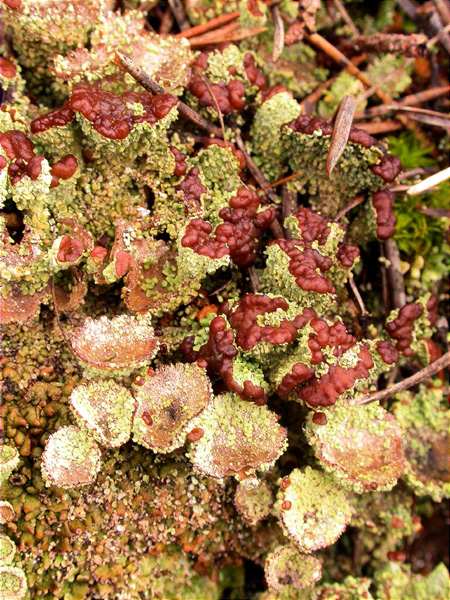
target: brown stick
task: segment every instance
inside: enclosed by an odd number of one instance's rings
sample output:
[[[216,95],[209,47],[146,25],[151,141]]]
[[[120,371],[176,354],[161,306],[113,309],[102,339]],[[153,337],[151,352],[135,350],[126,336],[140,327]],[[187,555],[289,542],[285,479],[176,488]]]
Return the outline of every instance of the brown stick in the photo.
[[[190,40],[191,47],[198,47],[216,44],[220,44],[224,42],[235,42],[255,36],[267,30],[267,27],[241,28],[237,27],[228,32],[224,32],[221,30],[216,30],[204,36],[192,38]]]
[[[450,352],[446,352],[444,355],[413,375],[384,390],[377,392],[355,400],[351,404],[358,405],[363,405],[371,402],[384,400],[399,392],[406,390],[428,379],[440,371],[446,368],[450,365]]]
[[[407,106],[415,106],[427,101],[435,99],[442,96],[447,95],[450,91],[450,85],[445,85],[432,88],[413,94],[408,95],[399,100],[399,104]]]
[[[363,300],[357,287],[353,277],[353,274],[350,274],[349,280],[349,284],[356,299],[361,312],[362,317],[363,316],[367,316],[368,312],[366,308]]]
[[[342,18],[349,28],[353,36],[358,36],[359,32],[341,0],[334,0],[334,3],[342,17]]]
[[[364,196],[362,195],[357,195],[345,206],[337,213],[334,219],[337,222],[351,210],[357,206],[364,202]]]
[[[230,13],[221,15],[210,20],[206,23],[195,26],[185,30],[178,34],[173,37],[177,38],[182,38],[180,37],[190,38],[199,35],[217,28],[238,18],[240,14],[238,10]]]
[[[254,266],[250,266],[249,268],[248,266],[248,273],[251,285],[252,290],[255,294],[259,291],[260,287],[260,283],[258,275]]]
[[[270,198],[272,201],[276,201],[276,196],[272,190],[269,183],[259,168],[254,162],[247,150],[240,134],[236,130],[235,134],[236,144],[243,154],[244,155],[247,167],[255,180],[264,192],[266,196]]]
[[[127,56],[118,51],[116,53],[120,62],[129,74],[148,91],[154,94],[161,94],[165,93],[164,89],[155,82],[146,74],[144,70],[134,64],[132,60]],[[178,109],[180,114],[200,128],[206,131],[216,137],[222,138],[222,130],[209,122],[194,110],[180,100],[178,100]]]
[[[374,122],[358,122],[357,125],[358,128],[363,130],[372,135],[382,134],[387,133],[398,130],[403,128],[403,124],[396,120],[386,120],[388,121]]]
[[[387,269],[389,283],[390,285],[391,297],[392,303],[395,308],[401,308],[406,302],[406,297],[404,279],[400,269],[400,254],[396,242],[391,238],[384,242],[384,247],[386,258],[389,260],[390,264]]]
[[[296,198],[296,194],[288,189],[287,186],[283,186],[282,193],[282,217],[283,223],[286,218],[292,214],[293,214],[297,206]],[[292,238],[292,236],[288,230],[284,226],[285,236],[288,240]]]
[[[190,25],[185,12],[183,4],[180,0],[168,0],[169,7],[181,31],[188,29]]]

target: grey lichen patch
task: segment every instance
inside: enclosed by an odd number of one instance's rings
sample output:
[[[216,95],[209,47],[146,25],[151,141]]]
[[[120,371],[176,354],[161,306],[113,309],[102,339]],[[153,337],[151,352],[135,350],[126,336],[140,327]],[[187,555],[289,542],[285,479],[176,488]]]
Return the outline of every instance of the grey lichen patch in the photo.
[[[26,597],[27,591],[27,583],[23,570],[17,567],[1,565],[0,568],[0,598],[3,600],[20,600]]]
[[[70,330],[69,337],[73,351],[83,364],[107,372],[126,370],[132,371],[145,364],[155,356],[159,345],[152,328],[150,318],[146,316],[132,316],[124,314],[110,319],[105,316],[95,319],[89,317],[80,325]]]
[[[14,447],[2,444],[0,447],[0,485],[8,479],[14,469],[16,469],[20,462],[19,455],[18,451]]]
[[[237,510],[248,524],[255,525],[270,514],[271,509],[273,502],[273,497],[271,489],[266,481],[255,478],[248,478],[239,482],[236,489],[234,499],[234,503]]]
[[[287,92],[281,92],[273,96],[262,104],[256,111],[251,131],[251,142],[253,155],[255,162],[261,169],[266,177],[273,180],[279,177],[282,173],[284,168],[283,163],[283,159],[284,153],[281,141],[281,127],[298,117],[301,111],[299,103]]]
[[[188,433],[196,427],[193,423],[193,419],[203,411],[210,401],[211,395],[211,386],[205,370],[194,364],[185,364],[177,363],[159,368],[154,375],[147,377],[140,386],[136,386],[135,391],[137,407],[133,423],[133,440],[147,448],[160,453],[168,453],[184,444]]]
[[[86,431],[73,426],[67,426],[58,430],[50,436],[42,456],[41,470],[43,478],[47,485],[52,485],[64,488],[74,488],[90,484],[94,482],[101,466],[101,451],[92,436]]]
[[[402,428],[405,442],[406,465],[405,480],[417,496],[431,496],[437,503],[450,496],[450,488],[448,454],[450,423],[450,411],[446,406],[442,387],[431,387],[421,386],[418,393],[404,392],[397,395],[394,407],[394,413]]]
[[[258,470],[263,471],[272,466],[285,450],[287,445],[286,432],[277,422],[277,416],[265,406],[259,406],[240,399],[236,394],[229,393],[216,397],[202,414],[194,421],[193,426],[203,431],[202,437],[191,445],[188,456],[198,470],[212,477],[221,478],[232,476],[243,478],[250,476]]]
[[[305,429],[307,440],[311,444],[318,459],[326,470],[334,474],[343,485],[359,493],[380,490],[388,491],[392,488],[403,473],[405,466],[405,460],[401,429],[395,418],[378,404],[374,403],[361,406],[352,406],[342,401],[325,411],[327,423],[323,425],[314,423],[312,413],[308,418]]]
[[[353,510],[347,492],[336,485],[336,481],[332,477],[321,471],[306,466],[305,470],[295,469],[290,473],[288,485],[280,487],[277,502],[277,508],[283,528],[287,536],[293,540],[301,552],[310,553],[333,544],[344,531],[352,515]]]
[[[106,447],[117,447],[127,442],[130,437],[135,402],[133,397],[127,389],[111,380],[98,380],[76,387],[71,394],[70,401],[72,409],[81,427],[87,428],[92,434],[98,443]]]
[[[322,577],[322,568],[321,561],[314,556],[301,554],[295,546],[291,545],[286,545],[278,547],[267,556],[264,567],[266,581],[270,589],[275,591],[288,593],[296,590],[303,589],[313,586]]]
[[[11,503],[5,500],[0,500],[0,525],[3,525],[14,520],[15,514],[14,508]]]

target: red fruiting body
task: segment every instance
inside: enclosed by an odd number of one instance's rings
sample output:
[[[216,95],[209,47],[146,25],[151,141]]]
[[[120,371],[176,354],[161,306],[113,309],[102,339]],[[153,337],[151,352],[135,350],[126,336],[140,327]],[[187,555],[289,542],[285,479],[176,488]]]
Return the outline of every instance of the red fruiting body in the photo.
[[[275,345],[291,343],[296,337],[298,330],[304,326],[311,317],[314,312],[306,310],[300,314],[292,321],[284,320],[277,326],[262,326],[258,325],[257,320],[258,316],[276,311],[278,309],[286,310],[288,306],[287,302],[281,297],[273,298],[260,294],[247,294],[240,300],[238,305],[229,318],[231,324],[236,333],[236,340],[239,346],[245,350],[251,350],[256,344],[266,342]]]
[[[4,4],[10,8],[14,10],[17,10],[21,8],[22,4],[22,0],[3,0]]]
[[[355,246],[346,244],[341,244],[337,252],[337,257],[340,263],[346,268],[351,268],[354,263],[360,254],[359,248]]]
[[[292,503],[288,500],[286,500],[282,502],[281,506],[282,510],[290,510],[292,506]]]
[[[331,282],[322,274],[331,268],[332,262],[330,258],[322,255],[314,249],[304,248],[301,243],[294,240],[288,240],[280,239],[273,242],[279,246],[289,257],[289,272],[293,275],[298,286],[303,290],[320,293],[334,293],[335,289]]]
[[[79,240],[69,235],[64,235],[59,245],[57,256],[57,260],[62,263],[73,263],[77,261],[84,251],[84,247],[83,243]]]
[[[426,306],[428,313],[428,318],[432,326],[436,325],[436,323],[438,319],[438,300],[437,296],[433,295],[429,297],[429,299],[426,305]]]
[[[35,181],[41,173],[41,164],[44,158],[35,154],[33,144],[30,139],[21,132],[16,130],[11,130],[4,133],[0,133],[0,144],[11,161],[7,171],[13,186],[26,175]]]
[[[187,440],[191,442],[195,442],[202,438],[204,434],[204,432],[202,428],[195,428],[187,434]]]
[[[397,176],[400,172],[401,168],[401,164],[399,158],[391,155],[385,154],[377,165],[373,165],[371,168],[372,171],[381,178],[388,183],[392,182]]]
[[[271,87],[261,92],[261,97],[262,103],[266,102],[267,101],[274,96],[279,93],[286,92],[288,91],[283,85],[279,84],[276,85]]]
[[[269,208],[257,214],[257,208],[259,204],[259,198],[253,190],[241,187],[238,191],[236,196],[231,199],[229,203],[230,207],[222,209],[218,215],[226,222],[219,225],[215,233],[217,240],[227,244],[231,258],[236,265],[242,267],[248,267],[255,261],[258,241],[262,232],[269,227],[275,216],[275,208]]]
[[[309,208],[302,207],[295,212],[293,216],[297,221],[301,234],[301,238],[304,243],[308,245],[315,241],[322,245],[322,244],[326,243],[328,236],[330,232],[329,221]]]
[[[170,149],[175,159],[175,165],[174,176],[179,177],[185,175],[187,168],[186,160],[185,159],[185,155],[176,148],[171,145]]]
[[[115,268],[116,276],[120,278],[124,276],[128,271],[131,265],[132,261],[132,257],[126,251],[119,250],[115,256]]]
[[[376,213],[376,229],[377,237],[382,240],[387,239],[393,235],[395,230],[396,221],[393,209],[394,196],[392,192],[385,190],[381,190],[374,193],[372,197],[372,203]]]
[[[314,424],[323,426],[327,424],[327,418],[325,413],[321,412],[315,412],[312,418],[312,420]]]
[[[361,145],[364,147],[369,148],[377,144],[377,140],[367,132],[361,129],[356,128],[352,128],[349,136],[349,140],[353,143]]]
[[[354,345],[356,340],[353,336],[348,333],[343,323],[337,322],[330,327],[326,321],[318,318],[311,319],[311,325],[315,333],[311,334],[308,341],[308,346],[311,352],[311,363],[316,364],[323,362],[324,358],[321,350],[326,347],[333,347],[335,356],[340,356]]]
[[[259,8],[257,0],[247,0],[247,8],[250,13],[254,16],[257,17],[261,17],[263,16],[263,12]]]
[[[52,165],[51,170],[52,178],[51,187],[56,187],[59,183],[60,179],[66,180],[73,176],[76,171],[78,167],[78,163],[77,158],[70,154],[64,157]]]
[[[287,489],[289,486],[290,485],[290,481],[289,477],[285,476],[287,477],[283,477],[280,484],[280,488],[283,490]]]
[[[179,185],[177,189],[184,193],[185,210],[187,214],[192,211],[198,210],[201,206],[200,201],[202,194],[206,193],[206,189],[201,182],[199,175],[199,170],[196,168],[192,168],[187,174],[183,180]]]
[[[95,85],[78,85],[73,91],[68,101],[68,105],[73,111],[81,113],[85,118],[91,122],[95,130],[103,136],[110,139],[118,140],[126,138],[130,132],[134,124],[141,122],[146,122],[153,124],[164,117],[177,103],[177,99],[169,94],[152,95],[147,92],[127,92],[122,95],[118,95],[105,91]],[[136,116],[128,105],[131,103],[139,103],[143,106],[144,114]]]
[[[247,78],[251,84],[259,88],[260,90],[266,87],[266,79],[262,72],[256,65],[254,57],[251,53],[247,53],[244,58],[244,66]]]
[[[225,384],[229,390],[234,392],[244,399],[250,399],[254,401],[258,404],[262,404],[266,402],[267,398],[263,389],[248,380],[244,382],[243,387],[233,379],[233,365],[234,359],[238,352],[233,342],[233,334],[231,330],[227,328],[226,320],[222,317],[218,316],[211,321],[210,326],[208,342],[202,346],[198,354],[200,359],[206,360],[209,369],[221,376]]]
[[[414,322],[421,316],[423,309],[420,304],[410,303],[402,307],[399,312],[397,318],[387,323],[385,328],[391,338],[396,339],[396,349],[405,356],[410,356],[414,353],[410,346],[412,341]]]
[[[0,171],[5,167],[7,163],[6,159],[2,156],[0,156]]]
[[[41,133],[53,127],[61,127],[71,122],[76,114],[74,112],[66,103],[63,107],[59,108],[33,120],[30,127],[33,134]]]
[[[382,359],[386,364],[393,364],[397,362],[399,356],[398,352],[394,346],[388,341],[379,341],[376,347],[378,352]]]
[[[94,247],[90,254],[91,257],[96,260],[100,261],[100,262],[104,260],[108,253],[108,250],[102,246],[98,246],[100,245]]]
[[[17,72],[17,70],[15,64],[9,60],[3,57],[0,57],[0,75],[8,79],[10,79],[14,78]]]
[[[309,405],[313,407],[318,406],[328,406],[334,404],[340,395],[351,388],[358,379],[363,379],[367,377],[374,363],[367,347],[363,346],[359,352],[359,359],[355,367],[347,369],[337,365],[331,366],[326,374],[301,388],[297,396]]]
[[[226,115],[233,112],[242,110],[245,106],[245,89],[243,83],[238,80],[232,80],[227,84],[222,83],[216,84],[207,84],[199,75],[194,75],[191,80],[189,86],[189,90],[198,100],[201,106],[216,108],[218,106],[222,114]]]
[[[287,399],[292,392],[297,391],[298,393],[298,388],[304,383],[309,380],[314,376],[314,371],[309,367],[301,363],[296,363],[292,368],[290,372],[284,376],[276,391],[277,395],[283,399]]]
[[[151,427],[153,424],[153,420],[149,412],[145,411],[142,414],[142,419],[147,426]]]
[[[187,225],[186,230],[181,242],[183,247],[188,247],[198,254],[211,258],[218,259],[228,255],[229,253],[227,245],[211,237],[212,228],[211,224],[201,219],[194,219]]]

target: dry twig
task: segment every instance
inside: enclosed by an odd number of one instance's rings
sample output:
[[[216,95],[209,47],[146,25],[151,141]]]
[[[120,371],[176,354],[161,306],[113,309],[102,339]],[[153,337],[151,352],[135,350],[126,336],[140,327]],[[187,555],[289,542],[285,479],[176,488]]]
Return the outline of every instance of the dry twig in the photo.
[[[181,31],[188,29],[190,25],[185,12],[183,4],[180,0],[168,0],[169,7]]]
[[[278,6],[276,5],[272,7],[271,11],[274,27],[274,37],[272,54],[272,58],[273,62],[277,61],[283,52],[285,40],[285,34],[284,23]]]
[[[394,239],[390,238],[384,242],[384,249],[386,258],[389,260],[390,264],[387,269],[389,283],[391,295],[392,305],[396,308],[401,308],[406,302],[406,297],[404,279],[400,269],[400,254],[396,243]]]
[[[427,191],[445,181],[450,178],[450,166],[436,173],[416,184],[408,188],[407,194],[412,196],[421,194]]]
[[[384,390],[379,391],[364,397],[354,400],[351,404],[358,405],[363,405],[371,402],[380,401],[390,397],[395,394],[408,389],[428,379],[442,370],[447,368],[450,364],[450,352],[446,352],[444,355],[413,375]]]
[[[344,96],[340,102],[334,122],[332,134],[326,162],[326,171],[329,178],[346,147],[350,133],[356,108],[356,99],[352,96]]]

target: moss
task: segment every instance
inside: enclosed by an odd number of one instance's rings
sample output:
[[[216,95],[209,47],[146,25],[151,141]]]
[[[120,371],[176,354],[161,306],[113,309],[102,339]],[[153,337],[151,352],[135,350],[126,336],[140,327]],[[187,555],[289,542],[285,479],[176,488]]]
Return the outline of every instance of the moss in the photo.
[[[391,562],[375,574],[375,581],[377,588],[377,599],[382,600],[402,600],[405,598],[414,598],[414,600],[428,600],[432,598],[435,600],[445,600],[448,596],[450,592],[450,580],[448,571],[446,567],[443,563],[438,564],[431,573],[425,576],[411,573],[410,565],[403,565]]]
[[[19,455],[16,448],[2,444],[0,447],[0,484],[7,480],[13,471],[19,464]]]

